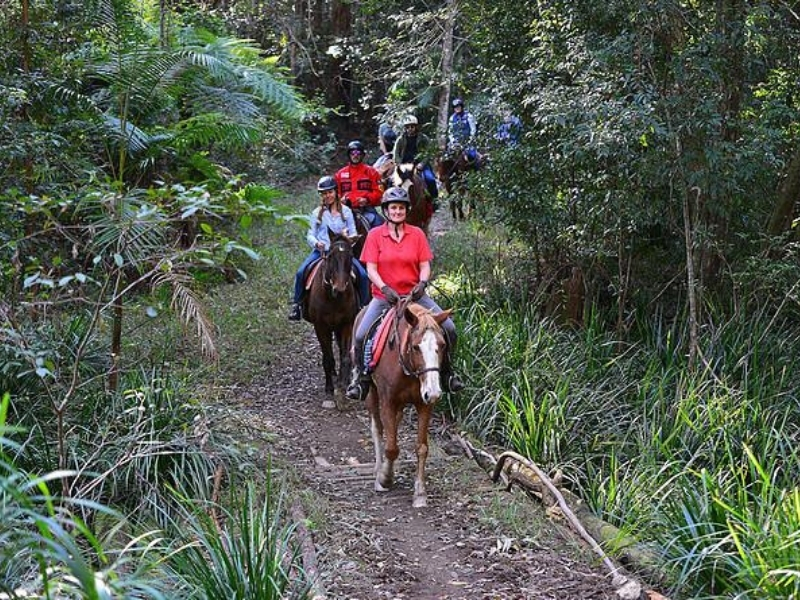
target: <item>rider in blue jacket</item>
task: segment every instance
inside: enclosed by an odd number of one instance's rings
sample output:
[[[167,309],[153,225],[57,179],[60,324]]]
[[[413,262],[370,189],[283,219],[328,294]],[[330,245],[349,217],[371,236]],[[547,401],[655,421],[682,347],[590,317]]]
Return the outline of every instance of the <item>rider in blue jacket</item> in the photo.
[[[480,155],[475,147],[477,132],[477,124],[475,118],[470,112],[466,110],[463,99],[459,98],[455,98],[452,103],[453,111],[448,123],[448,151],[452,154],[463,151],[466,155],[469,162],[477,164],[480,158]]]

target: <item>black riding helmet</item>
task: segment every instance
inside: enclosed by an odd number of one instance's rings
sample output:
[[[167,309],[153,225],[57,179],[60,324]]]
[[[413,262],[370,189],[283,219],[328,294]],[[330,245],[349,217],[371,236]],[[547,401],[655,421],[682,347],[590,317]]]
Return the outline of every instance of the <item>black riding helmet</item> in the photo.
[[[348,153],[349,153],[355,150],[360,152],[363,156],[365,153],[365,149],[363,143],[359,140],[354,140],[348,143],[347,149]]]
[[[461,105],[462,109],[465,105],[463,99],[459,98],[455,98],[452,102],[453,109],[454,108]]]
[[[324,176],[319,179],[317,186],[318,193],[321,192],[331,190],[337,190],[337,185],[335,179],[331,176]]]

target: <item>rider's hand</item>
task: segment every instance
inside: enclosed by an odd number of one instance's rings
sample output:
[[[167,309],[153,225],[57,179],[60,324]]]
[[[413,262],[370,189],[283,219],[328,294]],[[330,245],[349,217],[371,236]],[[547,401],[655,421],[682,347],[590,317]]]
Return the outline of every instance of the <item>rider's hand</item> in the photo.
[[[357,200],[357,203],[359,207],[363,207],[367,205],[368,203],[368,201],[366,197],[362,197]]]
[[[425,292],[428,282],[424,280],[419,281],[411,291],[411,299],[415,302],[422,298]]]
[[[325,244],[321,241],[317,241],[315,245],[316,248],[321,251],[322,250],[325,248]]]
[[[400,297],[396,291],[388,285],[384,285],[381,289],[382,293],[389,304],[394,305],[398,303],[400,299]]]

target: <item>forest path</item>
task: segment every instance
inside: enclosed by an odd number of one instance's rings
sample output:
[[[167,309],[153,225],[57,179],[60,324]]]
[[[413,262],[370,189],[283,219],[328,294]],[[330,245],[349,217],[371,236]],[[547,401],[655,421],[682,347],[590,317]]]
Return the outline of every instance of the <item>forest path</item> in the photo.
[[[277,336],[275,344],[294,338],[252,383],[227,387],[224,402],[237,436],[250,439],[249,450],[258,464],[283,468],[309,522],[319,590],[327,599],[358,600],[381,599],[452,600],[483,599],[608,599],[616,597],[610,578],[598,559],[563,523],[556,523],[545,516],[541,506],[520,492],[509,493],[462,452],[461,446],[452,440],[453,425],[436,412],[431,427],[430,453],[427,466],[428,508],[412,508],[416,417],[412,409],[406,412],[400,432],[400,455],[394,488],[383,494],[373,490],[373,452],[365,406],[347,401],[339,408],[322,408],[326,399],[318,343],[308,322],[292,323],[291,336]],[[436,232],[449,225],[444,205],[433,220],[434,248]]]

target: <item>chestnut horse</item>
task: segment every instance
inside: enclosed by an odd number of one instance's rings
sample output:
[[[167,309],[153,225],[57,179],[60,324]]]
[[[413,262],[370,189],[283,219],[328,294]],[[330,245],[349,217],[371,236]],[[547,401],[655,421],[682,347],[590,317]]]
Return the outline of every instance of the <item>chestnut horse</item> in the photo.
[[[427,495],[425,481],[425,466],[428,454],[428,428],[433,406],[442,394],[440,371],[446,349],[445,334],[440,324],[450,316],[452,310],[446,310],[436,315],[419,305],[404,298],[387,317],[393,319],[388,341],[371,375],[371,384],[367,399],[367,405],[370,416],[370,427],[375,453],[375,475],[374,490],[385,491],[392,485],[394,464],[399,455],[398,428],[406,405],[413,404],[418,416],[416,451],[417,463],[414,487],[413,507],[427,506]]]
[[[338,347],[339,359],[339,368],[336,391],[340,393],[347,384],[351,369],[350,350],[354,320],[358,310],[358,295],[352,275],[353,244],[356,239],[333,233],[329,231],[331,243],[330,248],[323,258],[304,297],[302,314],[304,319],[313,325],[322,353],[322,364],[325,375],[325,390],[327,394],[334,394],[334,378],[336,374],[336,363],[333,353],[333,337]]]
[[[427,193],[425,184],[422,174],[410,163],[397,164],[390,180],[391,184],[396,187],[402,187],[408,192],[410,203],[410,208],[405,222],[422,228],[427,237],[431,219],[433,214],[433,204]]]

